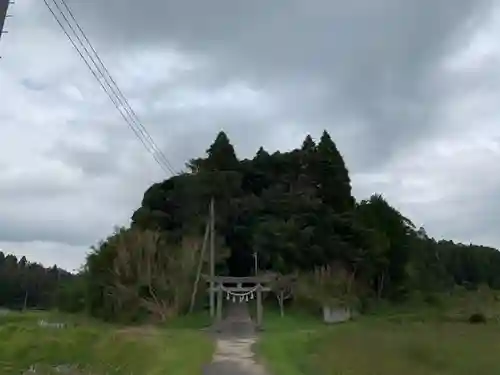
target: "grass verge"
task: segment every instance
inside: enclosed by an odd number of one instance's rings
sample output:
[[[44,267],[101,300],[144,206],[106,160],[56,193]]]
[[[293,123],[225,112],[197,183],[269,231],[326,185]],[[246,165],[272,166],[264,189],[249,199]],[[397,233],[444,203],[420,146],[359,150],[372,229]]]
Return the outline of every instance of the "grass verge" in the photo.
[[[50,374],[57,366],[74,369],[70,374],[114,375],[158,375],[162,374],[177,375],[197,375],[201,373],[202,366],[210,360],[213,350],[211,340],[201,332],[193,329],[174,329],[150,327],[117,327],[72,316],[43,313],[13,313],[0,317],[0,374],[5,375],[21,375],[34,365],[40,370],[40,374]],[[66,324],[65,328],[41,327],[38,323],[42,319],[49,322],[62,322]]]
[[[356,321],[329,327],[317,324],[313,325],[309,319],[301,325],[301,317],[292,315],[279,323],[279,316],[268,315],[267,324],[269,329],[264,331],[257,352],[273,375],[401,375],[468,375],[475,373],[489,375],[500,374],[500,362],[497,357],[500,350],[500,326],[495,322],[488,324],[472,325],[460,322],[417,321],[400,319],[396,322],[391,319],[384,319],[380,316],[360,318]]]

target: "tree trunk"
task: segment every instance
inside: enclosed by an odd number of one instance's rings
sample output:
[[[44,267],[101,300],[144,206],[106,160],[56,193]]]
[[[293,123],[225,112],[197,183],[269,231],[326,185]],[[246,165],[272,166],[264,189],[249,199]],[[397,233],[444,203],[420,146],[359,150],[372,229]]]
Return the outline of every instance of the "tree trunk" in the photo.
[[[280,293],[279,301],[280,309],[280,313],[281,317],[284,317],[284,293],[282,290]]]
[[[385,272],[384,272],[379,276],[378,280],[377,291],[377,298],[380,300],[382,296],[384,285],[385,276]]]
[[[25,295],[23,307],[23,311],[26,311],[27,307],[28,293],[27,289],[25,292]]]

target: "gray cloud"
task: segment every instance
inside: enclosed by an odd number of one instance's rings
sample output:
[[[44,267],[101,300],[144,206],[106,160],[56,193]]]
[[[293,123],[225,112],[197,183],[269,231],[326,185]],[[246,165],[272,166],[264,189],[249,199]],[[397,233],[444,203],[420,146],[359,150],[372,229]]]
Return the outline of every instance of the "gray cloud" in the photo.
[[[328,129],[344,154],[352,174],[356,196],[363,197],[378,190],[418,223],[424,223],[432,235],[500,244],[494,220],[485,219],[495,212],[500,179],[488,178],[484,189],[476,189],[476,181],[491,175],[499,155],[486,150],[486,140],[500,136],[493,125],[498,123],[496,104],[500,100],[499,69],[500,51],[484,50],[485,41],[472,38],[479,28],[498,41],[500,20],[489,20],[492,0],[466,0],[290,1],[286,3],[263,1],[225,1],[117,0],[81,2],[66,0],[152,136],[178,171],[188,159],[203,154],[219,129],[226,129],[240,157],[251,157],[261,144],[270,150],[296,148],[308,132],[318,137],[323,129]],[[63,255],[65,264],[82,262],[85,248],[107,235],[115,224],[126,224],[147,186],[166,177],[140,145],[83,64],[41,1],[27,0],[13,6],[8,35],[2,39],[2,66],[0,72],[0,93],[4,104],[0,109],[3,137],[0,141],[0,198],[0,246],[36,255],[47,264]],[[476,136],[478,141],[465,150],[463,145]],[[463,174],[464,165],[475,173]],[[466,218],[472,216],[477,217],[472,225]],[[479,50],[466,51],[472,44]],[[471,123],[478,131],[470,132]]]
[[[358,155],[360,165],[376,165],[385,160],[403,143],[414,143],[433,131],[432,117],[440,90],[434,76],[439,75],[437,65],[443,56],[462,42],[466,31],[474,27],[490,7],[491,1],[448,0],[402,1],[390,0],[342,2],[338,1],[290,1],[285,5],[266,1],[238,2],[223,0],[202,3],[195,1],[114,1],[103,4],[97,2],[74,4],[75,12],[82,16],[82,23],[93,32],[103,45],[156,45],[172,46],[189,54],[205,56],[211,63],[211,73],[223,81],[239,78],[257,87],[276,92],[281,99],[283,115],[303,122],[311,130],[321,128],[335,129],[344,126],[342,122],[346,118],[357,125],[365,153]]]

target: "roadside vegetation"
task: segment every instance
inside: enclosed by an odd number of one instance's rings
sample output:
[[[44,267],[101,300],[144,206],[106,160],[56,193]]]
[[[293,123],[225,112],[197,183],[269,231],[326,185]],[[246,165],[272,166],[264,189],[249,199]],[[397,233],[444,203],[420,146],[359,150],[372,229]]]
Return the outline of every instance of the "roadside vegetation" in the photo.
[[[149,375],[165,374],[180,375],[199,375],[204,364],[210,361],[213,349],[211,341],[207,335],[187,325],[182,329],[171,329],[152,326],[119,326],[107,324],[80,316],[43,312],[28,312],[24,313],[9,313],[0,317],[0,374],[5,375],[34,374],[105,375],[128,375],[132,374]]]
[[[468,292],[453,296],[442,296],[431,305],[423,303],[379,306],[372,311],[349,322],[327,326],[319,318],[315,321],[308,315],[295,312],[292,307],[285,318],[280,318],[278,312],[266,310],[265,329],[258,347],[258,355],[273,375],[468,375],[474,373],[492,375],[500,373],[500,363],[498,359],[500,327],[500,303],[493,292]],[[470,317],[476,314],[482,316],[484,321],[471,322]],[[480,313],[471,313],[471,311],[483,311]]]

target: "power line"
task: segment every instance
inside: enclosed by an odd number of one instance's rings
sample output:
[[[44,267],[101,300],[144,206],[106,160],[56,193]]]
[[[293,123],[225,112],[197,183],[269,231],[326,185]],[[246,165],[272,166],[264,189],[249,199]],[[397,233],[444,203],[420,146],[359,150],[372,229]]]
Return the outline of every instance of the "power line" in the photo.
[[[141,135],[135,127],[135,124],[131,123],[130,120],[121,110],[119,100],[116,99],[116,94],[110,84],[105,79],[104,82],[108,85],[105,86],[94,70],[89,62],[85,58],[84,53],[89,57],[92,63],[99,73],[105,78],[100,69],[93,58],[89,55],[88,50],[83,44],[81,40],[62,12],[60,10],[58,4],[53,1],[73,33],[84,49],[84,52],[79,49],[72,37],[64,27],[60,19],[56,15],[54,11],[49,7],[47,1],[43,0],[59,25],[81,57],[93,75],[120,113],[136,136],[137,136],[149,152],[151,151]],[[159,160],[156,160],[156,155],[152,154],[157,162],[162,166]]]
[[[104,64],[96,50],[91,43],[87,37],[85,33],[76,19],[73,13],[67,4],[66,0],[61,0],[62,3],[83,37],[94,54],[98,61],[116,89],[118,94],[117,96],[122,99],[124,104],[128,107],[129,112],[136,122],[142,134],[144,134],[151,144],[153,144],[161,158],[163,162],[167,165],[169,169],[174,170],[171,164],[168,160],[163,152],[156,145],[153,139],[144,126],[140,120],[136,113],[130,105],[129,102],[113,78]]]
[[[167,173],[177,174],[164,154],[158,147],[151,136],[142,124],[123,93],[119,88],[102,61],[97,52],[88,39],[65,1],[61,0],[65,8],[90,48],[87,47],[78,34],[76,29],[72,25],[57,2],[52,0],[53,3],[62,17],[60,20],[53,8],[49,5],[48,0],[44,0],[45,5],[61,28],[88,68],[101,87],[105,92],[127,124],[146,149],[153,157],[157,164]],[[63,24],[67,25],[81,47],[79,48],[73,37]],[[94,53],[95,59],[90,53],[89,48]],[[90,59],[90,63],[86,58]]]
[[[157,153],[163,155],[152,138],[142,124],[138,125],[138,119],[134,119],[132,115],[132,109],[122,94],[121,98],[117,92],[119,91],[115,81],[115,88],[111,85],[103,71],[108,72],[108,76],[111,76],[99,57],[101,67],[92,56],[75,29],[71,24],[59,5],[53,0],[54,4],[75,37],[83,49],[83,52],[77,47],[74,41],[62,24],[63,22],[56,16],[54,11],[49,7],[49,9],[63,30],[90,70],[108,96],[134,133],[145,147],[152,155],[155,160],[165,172],[169,171],[174,174],[176,174],[164,154],[161,160],[158,158]],[[105,86],[83,55],[85,55],[89,58],[92,64],[104,80]],[[96,50],[88,42],[93,51]],[[87,41],[89,39],[82,33]],[[98,57],[97,52],[95,52],[97,59]],[[66,3],[67,10],[69,8]],[[123,109],[125,113],[121,110]]]

